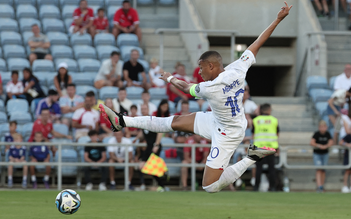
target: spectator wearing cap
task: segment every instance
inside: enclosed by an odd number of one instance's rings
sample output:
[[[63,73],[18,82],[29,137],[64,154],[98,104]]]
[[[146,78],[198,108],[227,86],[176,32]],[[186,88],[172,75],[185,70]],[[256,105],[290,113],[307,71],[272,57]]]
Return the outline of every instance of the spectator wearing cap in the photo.
[[[94,37],[95,35],[99,33],[109,33],[109,23],[108,19],[105,15],[105,9],[103,8],[99,8],[98,11],[98,16],[95,17],[94,21],[93,30],[94,30],[91,34],[94,39]]]
[[[68,65],[64,62],[63,62],[59,64],[58,68],[58,72],[56,76],[54,78],[54,84],[57,91],[60,97],[61,97],[67,94],[67,86],[72,83],[72,78],[68,73]]]
[[[46,96],[43,91],[40,85],[38,78],[33,75],[31,69],[27,68],[24,68],[23,71],[23,78],[22,83],[24,87],[23,93],[24,93],[29,104],[31,104],[31,101],[35,98],[39,98],[44,97]]]
[[[36,117],[37,119],[40,115],[43,108],[49,109],[51,116],[51,120],[52,122],[56,122],[61,116],[61,110],[58,102],[59,96],[56,90],[49,90],[48,95],[49,96],[45,98],[41,100],[40,100],[37,106],[36,113]]]
[[[150,67],[149,74],[150,82],[152,87],[165,87],[165,82],[161,79],[160,78],[162,73],[164,72],[158,64],[158,60],[156,58],[152,58],[150,61]]]
[[[113,102],[113,108],[118,112],[129,115],[131,114],[130,109],[133,104],[133,103],[131,100],[127,99],[127,93],[125,88],[121,88],[120,90],[119,88],[118,97],[114,99],[113,98],[112,104]]]
[[[122,2],[122,8],[118,9],[115,14],[114,17],[113,21],[114,23],[113,34],[116,38],[117,40],[117,36],[121,33],[133,33],[137,35],[139,42],[141,42],[142,37],[141,28],[139,27],[139,23],[140,23],[137,10],[131,7],[131,5],[129,1],[126,0]]]
[[[8,100],[13,99],[20,98],[24,98],[25,100],[25,95],[23,95],[24,87],[23,88],[23,83],[18,80],[18,71],[14,70],[11,75],[12,80],[10,81],[6,84],[6,91],[7,97],[6,95],[6,100],[5,104],[6,104]]]
[[[51,45],[49,40],[47,36],[43,34],[40,33],[40,29],[38,25],[34,24],[32,27],[33,36],[31,36],[28,40],[28,46],[30,47],[31,53],[29,56],[29,59],[31,66],[35,60],[38,59],[42,59],[53,60],[52,56],[49,53],[49,49]]]
[[[130,60],[124,63],[123,68],[124,84],[128,87],[134,86],[138,87],[142,87],[146,90],[150,88],[150,86],[147,82],[147,78],[145,73],[144,68],[138,61],[139,57],[139,51],[135,49],[134,48],[131,52],[130,56]],[[140,73],[142,77],[142,81],[139,81],[139,75]]]
[[[88,2],[85,0],[80,0],[79,6],[73,13],[73,21],[70,28],[69,29],[69,33],[74,34],[79,32],[79,34],[83,34],[89,32],[91,35],[91,33],[95,33],[94,27],[93,29],[94,18],[94,14],[93,9],[88,7]]]
[[[156,105],[151,102],[150,101],[150,95],[148,91],[144,90],[141,96],[141,98],[143,101],[143,103],[137,105],[137,115],[140,116],[142,115],[141,109],[141,105],[148,105],[149,115],[152,115],[157,109]]]
[[[110,59],[108,59],[102,62],[101,66],[98,73],[95,78],[94,82],[94,86],[98,89],[100,89],[105,86],[116,86],[121,88],[123,86],[122,79],[122,73],[123,63],[120,59],[120,53],[116,51],[113,51],[110,56]]]
[[[334,90],[349,90],[351,87],[351,64],[346,64],[344,70],[344,72],[336,77],[334,84]]]

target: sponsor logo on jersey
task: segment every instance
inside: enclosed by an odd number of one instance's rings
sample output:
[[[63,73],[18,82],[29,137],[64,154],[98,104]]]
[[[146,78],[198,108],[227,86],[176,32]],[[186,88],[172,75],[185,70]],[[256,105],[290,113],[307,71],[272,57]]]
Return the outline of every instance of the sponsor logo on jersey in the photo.
[[[234,81],[229,85],[226,85],[223,89],[222,87],[223,93],[224,94],[226,94],[227,93],[235,87],[241,84],[239,83],[238,79]]]

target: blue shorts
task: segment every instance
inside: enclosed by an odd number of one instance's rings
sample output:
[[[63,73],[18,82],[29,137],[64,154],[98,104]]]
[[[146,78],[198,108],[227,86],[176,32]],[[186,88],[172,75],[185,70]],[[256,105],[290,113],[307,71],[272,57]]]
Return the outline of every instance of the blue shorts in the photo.
[[[327,107],[327,115],[337,115],[335,113],[329,105]],[[340,113],[341,107],[340,106],[334,105],[334,106]]]
[[[328,164],[329,155],[328,153],[324,154],[321,154],[313,153],[313,158],[315,167],[316,166],[324,166]]]

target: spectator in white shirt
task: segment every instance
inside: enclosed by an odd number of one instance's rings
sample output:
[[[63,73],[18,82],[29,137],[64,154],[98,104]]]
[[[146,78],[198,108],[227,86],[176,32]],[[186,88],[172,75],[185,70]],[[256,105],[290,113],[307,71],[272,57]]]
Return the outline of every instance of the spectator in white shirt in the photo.
[[[105,86],[116,86],[121,88],[123,86],[122,77],[123,62],[120,59],[120,53],[116,51],[113,51],[110,56],[110,59],[108,59],[102,62],[101,66],[97,75],[94,81],[94,86],[98,89],[99,89]]]
[[[133,147],[131,146],[127,147],[123,147],[123,145],[128,144],[132,144],[132,142],[130,139],[123,137],[123,133],[124,132],[120,131],[114,133],[114,137],[113,137],[107,142],[110,144],[116,144],[116,146],[108,146],[107,150],[109,154],[109,163],[124,163],[125,161],[125,151],[127,148],[128,152],[128,155],[129,163],[133,163]],[[109,166],[110,178],[110,189],[114,189],[116,188],[115,177],[115,167],[111,166],[110,168]],[[130,190],[134,190],[133,185],[132,187],[131,182],[133,175],[133,167],[129,167],[129,188]]]
[[[245,114],[249,114],[251,116],[255,116],[259,115],[259,108],[254,101],[250,100],[250,95],[248,87],[245,90],[243,100],[244,110]]]
[[[22,96],[24,88],[23,85],[23,83],[18,80],[19,76],[18,75],[18,71],[12,71],[11,78],[13,79],[7,83],[6,86],[6,91],[7,95],[6,98],[6,102],[11,99],[21,98],[25,99],[25,96]]]
[[[143,103],[142,104],[138,104],[137,107],[137,114],[138,116],[142,116],[141,109],[141,105],[145,104],[148,105],[149,113],[149,115],[152,115],[157,109],[156,105],[148,101],[150,101],[150,96],[149,92],[145,90],[142,94],[141,97],[143,101]]]
[[[165,83],[161,78],[160,80],[161,74],[162,73],[164,72],[158,64],[158,60],[156,58],[152,58],[150,61],[150,65],[149,76],[152,88],[153,87],[165,87]]]
[[[88,136],[87,135],[90,130],[94,130],[98,131],[99,129],[99,119],[100,115],[98,111],[93,109],[92,107],[94,106],[95,102],[95,95],[93,91],[90,91],[86,93],[86,94],[84,102],[84,107],[82,108],[77,109],[74,113],[72,117],[72,127],[76,129],[75,138],[77,141],[80,137],[84,136]]]
[[[345,90],[349,90],[351,87],[351,66],[350,64],[346,64],[345,67],[344,72],[336,77],[334,84],[334,90],[338,90],[340,89]]]
[[[81,96],[76,94],[76,85],[72,83],[67,85],[67,95],[62,96],[59,100],[59,104],[61,111],[63,115],[62,123],[68,125],[66,126],[70,127],[71,119],[74,112],[78,109],[83,107],[84,105],[84,98]]]
[[[120,88],[118,94],[118,98],[113,99],[113,106],[116,112],[125,113],[128,115],[130,115],[130,109],[133,104],[134,103],[130,100],[125,97],[127,97],[127,93],[125,88]]]

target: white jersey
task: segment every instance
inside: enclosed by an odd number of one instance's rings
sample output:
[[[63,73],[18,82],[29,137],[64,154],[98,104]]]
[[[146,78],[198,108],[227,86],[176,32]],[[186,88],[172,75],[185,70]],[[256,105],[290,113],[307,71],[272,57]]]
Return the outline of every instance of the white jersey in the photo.
[[[246,74],[251,65],[256,62],[255,57],[251,51],[246,50],[240,58],[226,67],[224,72],[220,73],[213,81],[208,81],[200,83],[196,86],[195,91],[196,96],[198,97],[207,99],[211,107],[215,120],[219,127],[223,128],[227,135],[235,138],[242,134],[245,130],[247,126],[247,122],[245,117],[243,103],[243,98],[245,87],[245,80]]]

